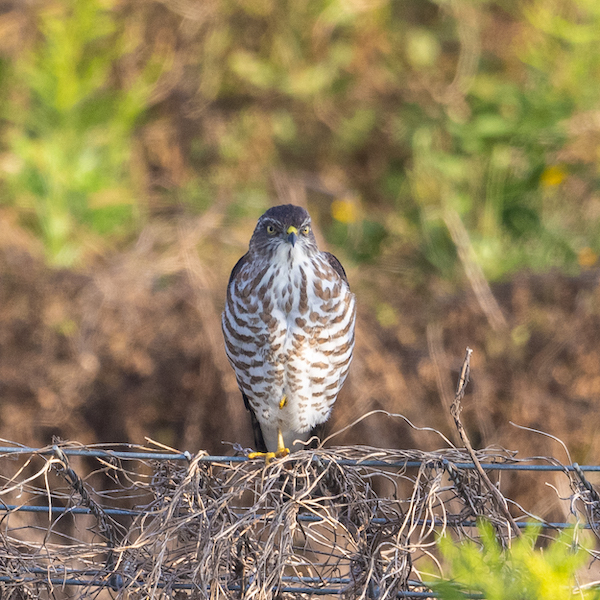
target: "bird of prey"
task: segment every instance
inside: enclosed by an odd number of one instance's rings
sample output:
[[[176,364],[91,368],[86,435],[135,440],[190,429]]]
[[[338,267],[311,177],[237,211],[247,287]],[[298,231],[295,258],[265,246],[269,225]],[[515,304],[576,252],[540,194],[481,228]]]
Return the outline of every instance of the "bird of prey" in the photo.
[[[316,427],[327,420],[337,396],[347,376],[353,352],[356,309],[354,295],[350,290],[345,271],[339,261],[331,253],[319,251],[312,229],[310,216],[304,208],[289,204],[270,208],[259,219],[249,244],[249,250],[234,266],[228,283],[226,303],[222,321],[226,352],[234,371],[247,408],[251,416],[257,452],[251,453],[249,457],[266,456],[267,461],[287,455],[295,440],[307,442]]]

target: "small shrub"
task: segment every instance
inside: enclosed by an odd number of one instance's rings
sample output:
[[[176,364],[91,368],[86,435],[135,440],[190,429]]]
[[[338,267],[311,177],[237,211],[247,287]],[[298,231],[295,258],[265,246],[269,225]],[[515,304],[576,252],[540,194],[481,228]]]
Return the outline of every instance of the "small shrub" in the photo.
[[[133,128],[146,107],[146,88],[141,77],[121,90],[115,82],[114,64],[124,53],[124,39],[117,27],[115,15],[99,0],[68,0],[50,5],[38,13],[39,38],[28,51],[22,52],[7,79],[12,86],[4,111],[7,120],[6,141],[12,166],[5,174],[8,186],[9,200],[43,240],[49,261],[55,264],[70,265],[80,258],[84,245],[97,237],[129,229],[135,217],[135,204],[130,186],[129,160],[131,153]]]
[[[566,600],[574,597],[590,599],[600,597],[600,592],[593,590],[574,593],[573,588],[576,582],[576,572],[584,566],[588,557],[586,550],[574,543],[566,532],[544,548],[536,548],[540,528],[529,528],[520,539],[514,541],[509,548],[503,550],[490,524],[484,523],[479,528],[481,539],[479,544],[471,541],[457,544],[447,535],[439,539],[439,547],[447,570],[441,582],[433,584],[433,588],[443,600],[462,600],[474,594],[480,595],[487,600]]]

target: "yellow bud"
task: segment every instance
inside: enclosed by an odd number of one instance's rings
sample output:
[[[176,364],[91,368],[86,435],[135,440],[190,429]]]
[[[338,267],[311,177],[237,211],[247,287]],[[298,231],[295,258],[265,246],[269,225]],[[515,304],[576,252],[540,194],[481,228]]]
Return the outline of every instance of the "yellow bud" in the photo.
[[[598,255],[589,247],[585,247],[580,250],[578,254],[578,262],[580,266],[585,267],[591,267],[595,265],[598,259]]]
[[[567,175],[566,171],[559,166],[554,166],[547,167],[541,174],[540,180],[543,186],[548,187],[556,186],[561,184],[565,179]]]
[[[331,209],[331,213],[334,219],[345,224],[350,224],[356,222],[358,218],[358,212],[355,204],[352,200],[346,199],[337,199],[332,202]]]

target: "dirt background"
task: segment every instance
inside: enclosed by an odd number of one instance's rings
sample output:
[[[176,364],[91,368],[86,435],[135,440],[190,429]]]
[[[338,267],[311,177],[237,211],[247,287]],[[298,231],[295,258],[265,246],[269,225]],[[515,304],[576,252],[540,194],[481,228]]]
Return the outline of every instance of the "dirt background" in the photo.
[[[219,321],[229,272],[252,231],[250,218],[228,233],[221,214],[209,211],[203,217],[148,226],[128,252],[115,254],[80,272],[47,268],[34,240],[3,216],[0,222],[0,437],[33,447],[48,444],[56,437],[83,443],[108,442],[144,443],[146,437],[181,450],[232,453],[230,442],[251,446],[251,425],[223,350]],[[468,285],[462,293],[446,294],[440,285],[417,291],[403,286],[401,273],[365,267],[348,272],[358,298],[359,314],[356,351],[350,377],[338,400],[328,427],[329,433],[340,430],[368,412],[379,409],[402,414],[416,426],[434,428],[456,441],[448,409],[467,345],[473,349],[472,379],[464,404],[463,418],[475,448],[496,444],[518,452],[520,457],[539,455],[569,461],[558,442],[512,425],[534,428],[560,438],[579,464],[598,464],[600,438],[597,425],[597,399],[600,392],[600,303],[599,270],[590,270],[575,278],[559,274],[521,274],[490,289],[498,303],[495,319]],[[331,439],[331,444],[357,443],[383,447],[434,449],[445,446],[438,434],[412,429],[404,420],[376,414]],[[506,492],[518,495],[534,513],[554,518],[564,517],[553,492],[535,493],[532,474],[505,477]],[[394,318],[384,328],[370,307],[374,288],[393,300]],[[231,242],[219,256],[211,250],[223,244],[223,234]],[[542,477],[560,487],[563,477]]]

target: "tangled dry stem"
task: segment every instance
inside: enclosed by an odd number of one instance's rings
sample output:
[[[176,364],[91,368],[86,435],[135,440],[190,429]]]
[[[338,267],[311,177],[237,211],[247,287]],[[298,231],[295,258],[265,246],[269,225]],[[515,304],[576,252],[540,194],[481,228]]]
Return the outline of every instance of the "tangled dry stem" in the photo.
[[[0,538],[0,574],[11,581],[3,583],[6,598],[61,597],[61,581],[86,583],[78,588],[77,597],[98,596],[101,584],[111,589],[113,598],[242,598],[255,599],[305,597],[312,590],[330,591],[348,598],[392,598],[404,590],[420,590],[418,561],[433,552],[437,533],[450,529],[460,538],[473,535],[473,522],[484,515],[508,541],[515,534],[502,506],[475,469],[464,467],[472,459],[470,452],[452,447],[433,452],[382,449],[358,446],[300,451],[265,466],[263,461],[218,462],[202,453],[185,460],[116,459],[112,453],[115,448],[107,446],[84,481],[64,453],[75,445],[62,444],[39,451],[2,455],[4,477],[0,491],[5,513]],[[597,523],[599,498],[573,473],[573,505],[578,501],[587,517]],[[479,463],[515,463],[515,454],[497,447],[474,452]],[[64,512],[30,513],[10,507],[25,506],[65,507]],[[151,452],[149,448],[127,446],[130,451]],[[114,509],[130,509],[114,515]]]
[[[0,535],[0,575],[6,598],[56,596],[67,582],[80,584],[78,597],[96,596],[109,587],[118,598],[243,598],[255,600],[304,596],[319,593],[362,599],[391,599],[408,590],[425,590],[415,563],[433,552],[437,533],[451,528],[459,538],[470,534],[478,517],[490,520],[505,543],[520,531],[504,497],[482,467],[482,463],[516,463],[516,454],[496,447],[475,452],[460,421],[461,402],[468,381],[471,352],[468,348],[451,412],[465,449],[449,448],[432,452],[354,446],[300,451],[267,464],[260,461],[222,461],[204,454],[153,457],[149,448],[128,446],[129,454],[115,454],[109,446],[93,456],[96,466],[84,480],[70,463],[68,443],[37,451],[25,449],[19,455],[7,452],[4,459],[7,464],[0,488],[5,514]],[[600,498],[577,466],[572,477],[572,505],[581,504],[588,519],[596,523]],[[37,522],[24,516],[37,514],[18,509],[32,506],[43,506]],[[25,457],[21,464],[8,464],[16,456]],[[84,529],[83,519],[92,519]]]

